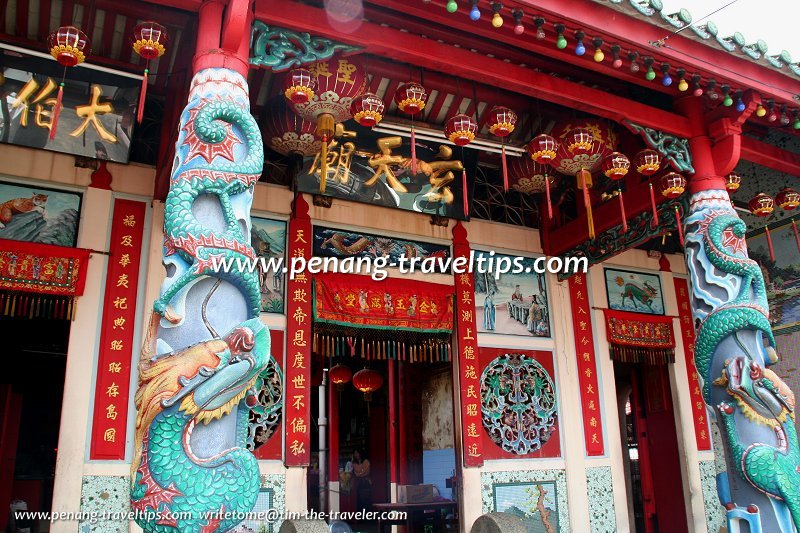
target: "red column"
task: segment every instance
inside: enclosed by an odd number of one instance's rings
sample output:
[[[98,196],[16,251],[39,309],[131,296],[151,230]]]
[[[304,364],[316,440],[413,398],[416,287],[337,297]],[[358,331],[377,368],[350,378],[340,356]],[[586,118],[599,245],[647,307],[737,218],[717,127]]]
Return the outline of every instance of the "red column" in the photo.
[[[462,440],[463,444],[462,453],[465,467],[478,467],[483,465],[482,424],[480,402],[480,373],[477,357],[478,350],[477,339],[477,330],[474,313],[474,277],[472,273],[455,274],[455,319],[458,348],[457,356],[453,358],[457,365],[459,379],[457,385],[460,395]],[[454,262],[463,257],[470,261],[470,251],[466,230],[459,221],[453,229],[453,250]]]
[[[725,190],[725,180],[717,174],[712,152],[712,143],[707,131],[705,115],[702,98],[693,96],[681,99],[676,102],[676,108],[684,114],[689,120],[693,134],[689,141],[689,145],[692,156],[692,164],[695,170],[695,174],[688,178],[689,192],[693,194],[706,190]]]
[[[250,7],[251,0],[230,0],[227,5],[219,0],[207,0],[200,6],[196,54],[193,61],[193,69],[195,73],[207,68],[213,68],[222,67],[234,70],[247,77],[249,66],[249,42],[253,16]]]
[[[389,438],[389,455],[388,459],[389,467],[389,483],[397,483],[398,479],[397,471],[398,469],[398,436],[399,414],[397,407],[397,377],[397,360],[389,359],[387,363],[388,367],[388,402],[389,418],[388,422]]]
[[[285,373],[286,385],[286,393],[284,401],[285,415],[285,466],[308,466],[310,458],[310,438],[311,348],[312,290],[310,281],[303,271],[287,281],[287,357]],[[289,224],[287,261],[291,263],[294,258],[310,259],[312,253],[311,242],[312,234],[311,223],[308,213],[309,206],[301,193],[295,199]]]

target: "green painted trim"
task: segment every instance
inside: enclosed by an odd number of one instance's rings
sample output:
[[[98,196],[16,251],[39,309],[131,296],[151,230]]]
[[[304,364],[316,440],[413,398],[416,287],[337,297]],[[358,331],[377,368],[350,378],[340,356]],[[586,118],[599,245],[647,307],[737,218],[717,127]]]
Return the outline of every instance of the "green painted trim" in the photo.
[[[359,51],[360,47],[348,45],[324,38],[313,36],[308,33],[301,33],[288,29],[270,26],[260,21],[255,21],[251,30],[250,64],[257,66],[269,68],[276,72],[285,71],[293,67],[307,65],[320,61],[330,59],[335,53],[351,53]]]

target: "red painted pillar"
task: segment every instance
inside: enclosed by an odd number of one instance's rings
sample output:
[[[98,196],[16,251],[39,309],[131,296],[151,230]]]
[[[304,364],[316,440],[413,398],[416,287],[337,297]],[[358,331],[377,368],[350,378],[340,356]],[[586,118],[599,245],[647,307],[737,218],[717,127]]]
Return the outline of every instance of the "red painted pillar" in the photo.
[[[193,69],[195,73],[207,68],[227,68],[235,71],[247,77],[249,66],[249,42],[253,16],[250,6],[251,0],[230,0],[227,5],[220,0],[207,0],[200,6],[196,54],[193,61]]]
[[[398,468],[399,472],[398,477],[399,484],[403,485],[409,483],[408,461],[407,425],[409,421],[407,410],[407,400],[406,396],[407,392],[406,380],[408,375],[405,362],[399,360],[398,365],[398,409],[400,418],[398,436],[399,445],[398,450],[399,457],[398,464]]]
[[[397,361],[389,358],[388,363],[388,402],[389,418],[388,422],[389,438],[388,440],[389,452],[388,462],[389,466],[389,483],[397,483],[398,479],[397,471],[398,467],[398,431],[399,413],[397,407],[397,390],[398,386],[397,365]]]
[[[713,156],[711,139],[708,134],[702,98],[692,96],[681,99],[676,102],[676,108],[689,119],[693,134],[689,141],[690,150],[692,155],[692,164],[695,170],[695,174],[688,178],[689,192],[693,194],[706,190],[725,190],[725,180],[717,173]]]

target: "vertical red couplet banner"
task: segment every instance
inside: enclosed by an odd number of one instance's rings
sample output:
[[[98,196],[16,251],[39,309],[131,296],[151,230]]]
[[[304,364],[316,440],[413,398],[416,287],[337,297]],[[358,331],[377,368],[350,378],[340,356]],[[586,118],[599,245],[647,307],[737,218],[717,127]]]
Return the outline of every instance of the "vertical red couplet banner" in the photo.
[[[114,203],[111,232],[110,252],[106,275],[106,285],[102,316],[90,453],[90,460],[124,460],[125,454],[131,367],[134,339],[137,294],[146,204],[136,201],[116,199]]]
[[[711,441],[708,428],[707,414],[694,361],[695,337],[695,331],[693,326],[687,279],[674,278],[675,292],[679,311],[678,313],[684,349],[684,355],[686,364],[696,440],[698,450],[703,451],[711,450]]]
[[[585,274],[576,274],[569,278],[569,286],[580,388],[586,452],[588,456],[598,456],[604,454],[604,445],[602,423],[602,418],[600,412],[600,393],[598,385],[597,368],[591,319],[591,307],[589,303],[588,292]]]
[[[284,403],[285,415],[285,463],[286,467],[297,466],[307,466],[310,462],[310,424],[311,374],[311,344],[312,292],[311,281],[306,272],[300,272],[287,281],[287,356],[285,368],[286,392]],[[312,227],[308,212],[308,205],[301,194],[295,198],[293,214],[288,227],[288,248],[287,261],[289,265],[301,258],[307,262],[312,256]]]
[[[463,457],[465,467],[479,467],[483,465],[483,450],[480,387],[480,376],[481,372],[478,356],[477,329],[475,320],[474,287],[474,277],[472,273],[455,273],[454,277],[455,295],[455,326],[458,345],[458,352],[457,356],[459,377],[458,385],[460,392],[461,416],[461,426],[463,442]],[[453,230],[454,240],[454,261],[458,258],[470,259],[470,248],[466,236],[466,231],[459,222]]]

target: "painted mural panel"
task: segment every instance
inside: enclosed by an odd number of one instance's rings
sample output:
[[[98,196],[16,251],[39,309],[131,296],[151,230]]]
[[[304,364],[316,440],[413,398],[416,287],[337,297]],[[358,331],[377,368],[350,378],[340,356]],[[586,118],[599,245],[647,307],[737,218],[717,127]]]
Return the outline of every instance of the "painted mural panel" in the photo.
[[[770,310],[770,322],[776,335],[786,334],[800,330],[800,252],[791,223],[770,230],[775,258],[771,261],[766,234],[762,231],[747,238],[749,256],[758,262],[765,279]]]
[[[285,255],[286,243],[286,221],[252,217],[251,239],[252,245],[256,252],[257,257],[266,259],[264,261],[283,259]],[[264,269],[262,264],[259,271],[261,291],[261,311],[269,313],[283,313],[285,304],[285,274]]]
[[[605,268],[605,282],[609,308],[616,310],[661,315],[665,314],[660,277],[656,274],[649,274],[638,272]]]
[[[4,182],[0,182],[0,239],[5,239],[71,247],[75,246],[77,241],[77,233],[80,215],[81,195],[76,193]]]
[[[551,337],[550,328],[549,307],[545,276],[534,272],[534,258],[526,257],[516,257],[486,251],[474,250],[476,262],[483,256],[487,268],[481,269],[492,271],[483,273],[475,271],[475,310],[478,332],[543,337]],[[520,270],[524,271],[518,274],[510,272],[496,276],[493,268],[488,268],[490,259],[495,262],[508,260],[514,266],[512,271]],[[516,268],[514,261],[518,262],[521,268]]]
[[[559,531],[556,485],[555,481],[544,481],[536,483],[526,483],[498,484],[494,485],[494,512],[504,512],[519,517],[530,533]]]
[[[315,226],[313,230],[314,237],[313,256],[342,258],[351,257],[365,257],[374,258],[384,256],[389,257],[389,266],[398,266],[400,257],[425,259],[430,258],[447,258],[451,256],[449,246],[395,238],[320,226]],[[440,268],[436,271],[442,272]]]

